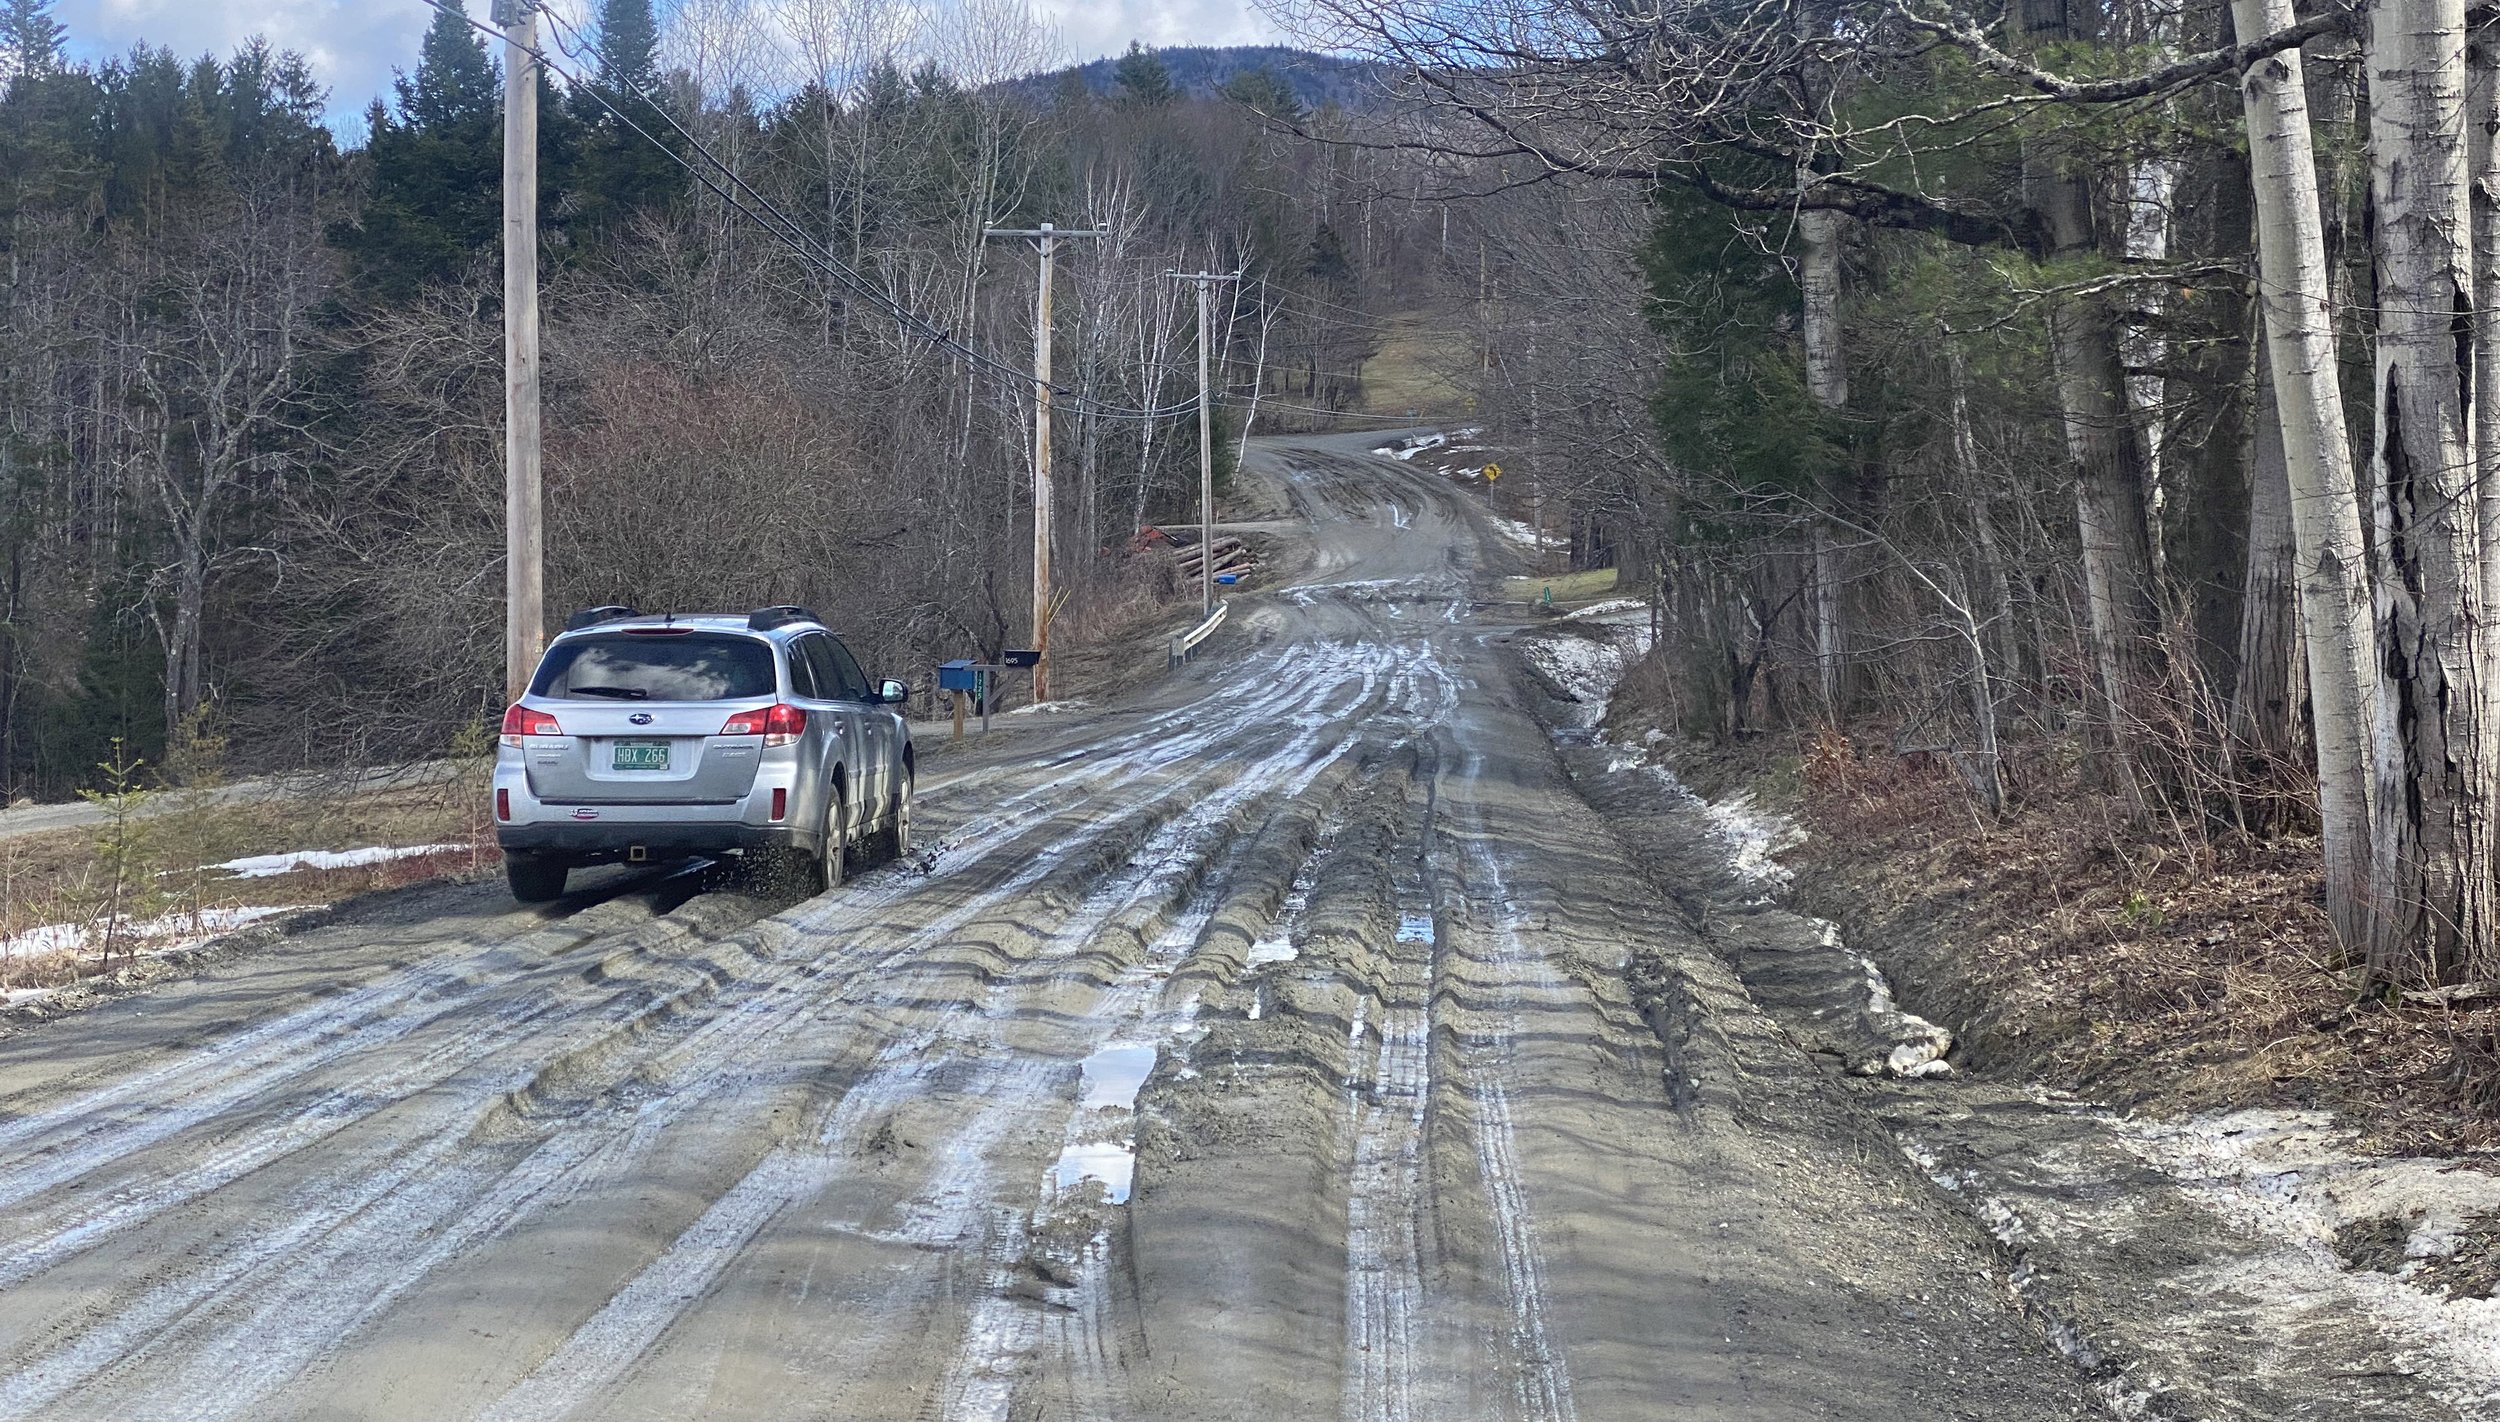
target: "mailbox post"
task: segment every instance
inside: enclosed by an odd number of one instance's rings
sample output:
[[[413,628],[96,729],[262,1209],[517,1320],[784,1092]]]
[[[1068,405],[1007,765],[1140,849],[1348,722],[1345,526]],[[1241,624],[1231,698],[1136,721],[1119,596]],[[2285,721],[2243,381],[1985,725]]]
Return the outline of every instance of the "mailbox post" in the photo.
[[[1039,650],[1009,649],[1002,652],[1000,661],[992,663],[961,659],[942,662],[938,669],[938,687],[952,694],[953,705],[954,737],[959,740],[963,734],[965,717],[963,699],[969,694],[979,705],[982,734],[987,733],[996,675],[1004,672],[1033,669],[1040,661]]]

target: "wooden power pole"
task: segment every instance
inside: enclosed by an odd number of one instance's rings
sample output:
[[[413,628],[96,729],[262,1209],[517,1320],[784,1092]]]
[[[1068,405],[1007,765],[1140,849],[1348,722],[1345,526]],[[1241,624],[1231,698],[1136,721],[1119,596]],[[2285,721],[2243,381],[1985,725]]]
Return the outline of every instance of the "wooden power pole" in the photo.
[[[1198,410],[1201,483],[1201,536],[1200,553],[1202,596],[1202,617],[1212,616],[1214,565],[1212,503],[1212,400],[1211,377],[1212,294],[1215,283],[1238,281],[1242,273],[1170,272],[1166,276],[1195,284],[1197,301],[1199,388]]]
[[[1046,222],[1036,229],[985,229],[985,236],[1032,239],[1040,252],[1034,366],[1035,391],[1033,605],[1034,648],[1040,655],[1034,671],[1034,701],[1049,699],[1049,656],[1048,625],[1051,613],[1051,567],[1053,516],[1051,461],[1052,405],[1051,358],[1053,325],[1053,277],[1056,241],[1065,238],[1097,238],[1107,235],[1103,230],[1061,230]]]
[[[537,234],[538,0],[497,0],[495,17],[505,30],[503,216],[506,382],[506,699],[517,699],[526,689],[544,645],[544,616]]]

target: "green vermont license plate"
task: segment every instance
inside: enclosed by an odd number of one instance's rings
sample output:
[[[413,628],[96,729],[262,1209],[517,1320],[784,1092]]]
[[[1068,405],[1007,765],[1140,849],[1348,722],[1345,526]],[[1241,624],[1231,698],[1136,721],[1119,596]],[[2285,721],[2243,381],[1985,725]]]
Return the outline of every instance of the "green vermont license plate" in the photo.
[[[620,770],[666,770],[669,764],[669,744],[664,742],[620,741],[613,745],[613,768]]]

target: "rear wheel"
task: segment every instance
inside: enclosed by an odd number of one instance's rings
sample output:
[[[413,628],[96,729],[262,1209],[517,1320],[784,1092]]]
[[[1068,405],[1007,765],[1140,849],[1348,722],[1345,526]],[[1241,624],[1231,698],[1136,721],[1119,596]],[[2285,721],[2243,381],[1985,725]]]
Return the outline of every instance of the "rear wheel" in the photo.
[[[509,885],[515,900],[524,903],[546,903],[562,897],[570,867],[560,859],[528,854],[508,854],[505,860]]]

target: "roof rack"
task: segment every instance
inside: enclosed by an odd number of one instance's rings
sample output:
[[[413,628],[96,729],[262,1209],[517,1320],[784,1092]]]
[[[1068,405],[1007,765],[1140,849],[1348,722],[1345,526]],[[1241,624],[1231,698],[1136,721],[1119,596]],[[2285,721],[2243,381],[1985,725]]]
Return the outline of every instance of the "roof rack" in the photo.
[[[575,631],[604,623],[642,615],[637,609],[623,605],[602,605],[577,612],[567,622],[566,631]]]
[[[756,609],[749,614],[748,625],[751,630],[766,631],[797,623],[821,623],[822,619],[809,609],[796,605],[774,605]]]

